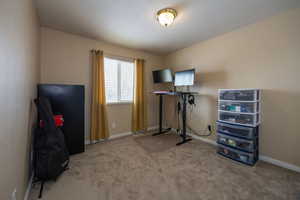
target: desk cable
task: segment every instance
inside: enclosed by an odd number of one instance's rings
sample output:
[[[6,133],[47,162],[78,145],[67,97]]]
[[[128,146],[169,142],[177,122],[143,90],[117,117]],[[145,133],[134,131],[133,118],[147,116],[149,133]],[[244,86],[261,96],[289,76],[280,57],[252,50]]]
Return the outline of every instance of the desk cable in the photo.
[[[212,130],[211,125],[208,125],[207,129],[205,130],[199,131],[203,133],[200,133],[192,128],[186,121],[186,125],[187,129],[188,129],[194,134],[198,136],[204,137],[208,137],[208,136],[212,135]],[[177,133],[181,130],[180,123],[180,119],[181,109],[182,111],[181,107],[181,103],[182,102],[178,101],[177,106],[177,114],[178,118],[177,120],[178,122]],[[188,101],[188,105],[190,105],[190,114],[189,112],[190,116],[190,120],[192,118],[192,114],[193,110],[196,105],[193,100],[193,103],[189,102]],[[208,130],[208,134],[207,132]]]

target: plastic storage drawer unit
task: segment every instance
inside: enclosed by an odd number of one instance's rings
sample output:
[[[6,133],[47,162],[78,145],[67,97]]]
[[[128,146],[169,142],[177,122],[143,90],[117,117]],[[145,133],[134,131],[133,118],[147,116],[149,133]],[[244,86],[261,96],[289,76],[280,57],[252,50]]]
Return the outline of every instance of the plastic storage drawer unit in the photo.
[[[236,112],[241,113],[239,112],[246,113],[258,113],[259,111],[259,102],[237,102],[223,101],[219,101],[219,108],[217,108],[221,111],[227,111]]]
[[[225,123],[217,122],[217,132],[222,133],[224,133],[233,136],[248,139],[252,139],[258,136],[258,127],[249,127],[234,125],[229,124]]]
[[[259,101],[260,99],[260,97],[259,90],[255,89],[234,90],[233,90],[221,89],[219,91],[219,100],[223,100],[240,101]]]
[[[218,132],[217,141],[220,144],[226,145],[240,150],[241,150],[249,152],[254,152],[257,148],[257,140],[256,138],[252,140],[248,140],[234,137],[226,135],[219,133]]]
[[[258,153],[249,153],[241,151],[228,147],[224,145],[219,144],[217,151],[217,153],[218,153],[224,156],[232,159],[246,164],[251,165],[251,166],[255,164],[258,159]]]
[[[254,127],[256,126],[260,123],[259,118],[259,114],[254,114],[246,113],[248,114],[230,112],[226,111],[219,111],[219,118],[218,120],[220,121],[237,124],[242,125],[250,126]]]

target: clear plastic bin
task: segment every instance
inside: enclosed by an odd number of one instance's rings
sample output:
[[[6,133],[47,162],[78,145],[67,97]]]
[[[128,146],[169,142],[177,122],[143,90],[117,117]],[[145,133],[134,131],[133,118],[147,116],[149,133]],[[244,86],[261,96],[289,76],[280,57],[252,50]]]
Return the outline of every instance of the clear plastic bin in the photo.
[[[217,122],[217,132],[222,133],[224,133],[233,136],[248,139],[253,139],[258,136],[258,127],[248,127],[236,125],[229,124],[225,123]]]
[[[260,95],[259,90],[255,89],[233,90],[220,89],[219,92],[219,100],[224,100],[241,101],[259,101],[260,97]]]
[[[224,156],[240,162],[250,165],[254,165],[258,159],[258,154],[257,150],[255,153],[248,153],[231,148],[223,145],[219,144],[217,151],[220,154]]]
[[[249,114],[237,113],[229,112],[219,111],[219,119],[217,120],[224,122],[232,123],[242,125],[255,127],[256,126],[260,123],[259,114]]]
[[[234,102],[224,101],[220,101],[219,103],[219,107],[218,109],[222,111],[238,112],[238,113],[242,112],[243,113],[258,113],[259,111],[259,102]]]
[[[249,152],[254,152],[257,148],[257,138],[256,138],[252,140],[248,140],[234,137],[226,135],[219,133],[218,133],[217,137],[217,141],[219,144],[223,144],[237,149]]]

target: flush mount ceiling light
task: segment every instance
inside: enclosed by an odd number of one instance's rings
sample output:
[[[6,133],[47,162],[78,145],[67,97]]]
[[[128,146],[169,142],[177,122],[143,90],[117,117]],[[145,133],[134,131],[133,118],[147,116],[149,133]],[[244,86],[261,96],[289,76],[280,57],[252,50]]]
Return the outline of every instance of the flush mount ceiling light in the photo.
[[[176,10],[175,10],[171,8],[164,8],[166,9],[159,10],[157,13],[157,19],[160,24],[165,27],[167,27],[171,25],[172,24],[174,20],[177,15],[177,14]]]

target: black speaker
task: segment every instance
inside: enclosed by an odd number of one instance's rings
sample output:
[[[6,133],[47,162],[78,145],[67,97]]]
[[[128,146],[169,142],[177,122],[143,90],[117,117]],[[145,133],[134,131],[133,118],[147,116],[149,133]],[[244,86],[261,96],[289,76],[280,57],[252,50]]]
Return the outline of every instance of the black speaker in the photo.
[[[64,124],[61,128],[64,134],[66,143],[68,149],[70,154],[74,154],[84,152],[85,145],[84,126],[85,128],[84,115],[85,111],[84,108],[84,91],[85,89],[83,85],[75,85],[53,84],[38,84],[38,97],[44,97],[48,98],[51,104],[52,108],[54,114],[62,114],[64,119]]]

